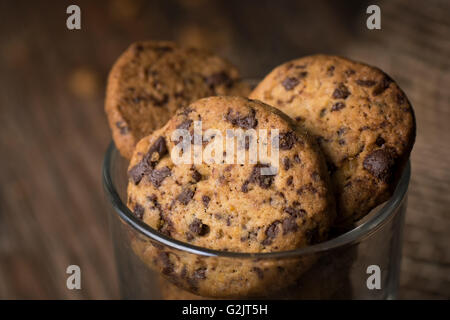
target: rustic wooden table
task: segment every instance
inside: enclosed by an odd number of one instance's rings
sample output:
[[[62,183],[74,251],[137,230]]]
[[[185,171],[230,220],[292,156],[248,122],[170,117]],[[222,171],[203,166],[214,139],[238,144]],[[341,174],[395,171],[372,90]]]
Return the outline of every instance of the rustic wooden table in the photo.
[[[277,6],[275,2],[238,1],[216,2],[197,0],[148,2],[111,0],[107,2],[77,1],[82,11],[82,30],[68,31],[65,25],[68,1],[1,1],[0,6],[0,240],[0,298],[118,298],[118,290],[100,177],[102,156],[111,138],[103,111],[105,81],[109,67],[130,42],[140,39],[172,39],[182,44],[207,47],[228,58],[240,67],[244,75],[255,77],[262,76],[279,63],[302,55],[319,52],[344,55],[379,66],[393,76],[405,90],[415,108],[418,127],[416,144],[411,158],[413,170],[404,238],[400,298],[450,298],[450,126],[449,86],[450,82],[450,3],[446,1],[375,1],[382,8],[382,30],[370,31],[365,28],[366,4],[360,1],[346,1],[345,6],[329,1],[294,1]],[[82,291],[66,290],[66,267],[72,263],[81,266],[83,274]]]

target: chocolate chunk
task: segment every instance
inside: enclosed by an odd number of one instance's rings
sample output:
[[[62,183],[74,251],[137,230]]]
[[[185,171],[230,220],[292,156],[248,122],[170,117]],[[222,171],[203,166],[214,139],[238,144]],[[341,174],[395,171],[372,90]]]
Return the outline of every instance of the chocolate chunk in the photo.
[[[191,188],[186,188],[177,196],[177,200],[181,202],[182,204],[187,205],[193,197],[195,193],[195,190],[189,189]]]
[[[170,260],[169,253],[162,251],[163,252],[159,252],[158,255],[163,266],[163,268],[162,273],[167,275],[173,273],[174,269],[174,265]]]
[[[251,270],[256,273],[259,279],[263,279],[264,277],[264,273],[262,269],[258,267],[253,267]]]
[[[298,85],[299,81],[297,78],[293,77],[288,77],[282,81],[282,84],[285,89],[285,90],[289,91],[296,87]]]
[[[298,207],[300,204],[296,203],[298,204],[293,204],[293,206],[286,207],[283,211],[287,213],[294,218],[303,217],[306,215],[306,211]]]
[[[205,81],[208,86],[212,89],[216,88],[215,87],[223,84],[224,85],[228,88],[232,87],[233,83],[233,81],[229,76],[227,73],[222,71],[222,72],[215,73],[209,76],[205,77]]]
[[[293,181],[293,176],[289,176],[286,181],[287,186],[288,186],[292,185]]]
[[[202,220],[195,218],[191,224],[189,226],[189,230],[194,233],[194,234],[199,236],[203,236],[209,233],[210,229],[208,225],[202,223]]]
[[[288,132],[279,134],[279,148],[282,150],[288,150],[292,149],[292,148],[297,141],[297,137],[295,133],[296,132],[291,131]]]
[[[288,157],[284,157],[283,160],[284,171],[285,169],[286,171],[289,170],[290,166],[290,161]]]
[[[138,164],[137,164],[131,168],[128,172],[128,174],[131,179],[135,185],[139,184],[139,183],[142,179],[143,176],[151,172],[151,166],[148,164],[146,155]]]
[[[203,205],[206,207],[208,207],[210,200],[211,200],[209,196],[205,195],[203,195],[202,198]]]
[[[342,83],[340,83],[333,93],[332,96],[334,99],[345,99],[351,94],[347,87]]]
[[[332,112],[341,110],[342,109],[346,107],[346,105],[342,102],[337,102],[334,104],[333,105],[331,109]]]
[[[172,222],[170,218],[166,216],[162,210],[160,210],[160,215],[159,213],[160,219],[160,224],[158,230],[159,231],[164,234],[168,236],[171,236],[171,234],[174,230],[173,222]]]
[[[366,80],[358,79],[354,81],[360,86],[367,87],[371,87],[375,85],[376,83],[376,81],[372,80]]]
[[[161,135],[153,144],[150,148],[146,156],[148,160],[147,161],[152,164],[153,167],[162,157],[168,153],[168,151],[165,138]],[[156,161],[153,155],[156,153],[159,155]]]
[[[382,147],[384,145],[385,141],[385,139],[384,139],[380,136],[377,137],[375,142],[378,147]]]
[[[388,88],[389,88],[390,84],[393,82],[391,78],[387,76],[385,76],[378,84],[373,90],[372,93],[373,96],[377,96],[381,94]]]
[[[206,267],[202,267],[194,271],[193,276],[194,279],[201,280],[206,279]]]
[[[257,127],[258,121],[256,118],[256,113],[255,109],[251,108],[250,109],[250,113],[246,116],[241,116],[238,111],[234,116],[231,109],[229,109],[225,117],[225,119],[231,123],[232,125],[240,127],[246,129],[253,129]]]
[[[266,189],[268,189],[271,185],[273,183],[274,177],[273,175],[262,175],[261,173],[261,169],[264,168],[268,168],[271,166],[267,164],[256,164],[253,168],[249,178],[245,181],[241,188],[242,193],[243,192],[248,192],[248,185],[251,183],[258,184],[261,188]]]
[[[317,189],[314,187],[313,187],[312,183],[307,183],[309,184],[304,185],[297,190],[297,194],[301,195],[307,192],[309,192],[313,194],[317,193]]]
[[[262,242],[262,244],[266,246],[271,244],[272,243],[274,238],[276,237],[279,232],[279,230],[278,225],[282,222],[278,220],[276,220],[270,224],[267,228],[265,232],[266,237]]]
[[[188,119],[184,121],[175,128],[180,129],[188,130],[193,121],[194,120]]]
[[[141,205],[139,204],[135,204],[133,211],[133,213],[137,218],[142,220],[144,212],[145,212],[145,208]]]
[[[202,175],[195,169],[193,169],[192,178],[194,181],[196,183],[200,181],[201,181],[202,177]]]
[[[167,177],[171,175],[171,171],[167,166],[160,169],[158,169],[152,170],[149,176],[149,179],[153,185],[157,188],[160,187],[161,184],[163,180]]]
[[[294,232],[298,230],[298,226],[294,217],[288,217],[283,220],[282,225],[283,231],[283,235],[285,235],[291,232]]]
[[[381,149],[377,149],[366,156],[363,162],[363,167],[370,173],[377,178],[383,181],[389,181],[394,171],[395,159],[395,150],[392,148],[385,148]]]

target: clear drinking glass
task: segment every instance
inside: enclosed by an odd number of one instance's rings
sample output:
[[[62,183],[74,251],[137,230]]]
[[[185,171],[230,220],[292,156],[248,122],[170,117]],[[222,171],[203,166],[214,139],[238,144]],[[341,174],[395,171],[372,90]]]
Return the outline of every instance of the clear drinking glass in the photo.
[[[402,242],[402,230],[407,201],[407,192],[410,176],[410,166],[409,161],[393,196],[386,202],[375,209],[354,229],[322,243],[291,251],[253,254],[216,251],[195,246],[169,238],[136,218],[126,206],[127,171],[128,161],[121,157],[112,142],[106,153],[103,168],[103,180],[106,197],[109,204],[109,219],[117,264],[121,294],[123,299],[213,299],[217,298],[240,299],[256,298],[267,299],[392,299],[396,297],[398,285]]]

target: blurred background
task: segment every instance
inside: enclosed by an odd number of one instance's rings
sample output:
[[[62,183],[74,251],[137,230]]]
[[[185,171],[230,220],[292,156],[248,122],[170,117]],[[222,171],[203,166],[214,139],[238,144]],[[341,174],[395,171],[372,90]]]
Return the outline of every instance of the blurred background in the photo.
[[[161,1],[118,0],[104,1],[0,1],[0,299],[24,299],[119,298],[101,182],[101,165],[104,152],[111,139],[103,109],[104,92],[108,71],[117,57],[133,41],[147,39],[169,39],[180,44],[207,48],[232,61],[245,77],[262,77],[281,62],[312,53],[326,53],[342,55],[380,67],[394,78],[408,95],[415,109],[418,127],[416,144],[412,154],[413,175],[409,191],[409,206],[406,218],[400,292],[400,298],[450,299],[450,91],[450,2],[446,0],[420,1],[391,0],[387,1],[234,1],[181,0]],[[82,290],[69,291],[66,287],[66,267],[72,264],[80,265],[82,272]],[[381,7],[381,30],[367,30],[366,25],[366,8],[371,3]],[[81,9],[81,30],[66,29],[66,7],[76,3]]]

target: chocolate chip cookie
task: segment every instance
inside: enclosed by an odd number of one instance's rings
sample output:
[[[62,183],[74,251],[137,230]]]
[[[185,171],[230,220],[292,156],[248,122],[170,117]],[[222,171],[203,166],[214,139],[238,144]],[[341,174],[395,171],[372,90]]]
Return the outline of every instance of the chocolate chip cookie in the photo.
[[[324,240],[335,216],[334,201],[324,158],[315,142],[288,117],[279,111],[261,102],[237,97],[211,97],[196,101],[189,106],[178,111],[163,128],[144,138],[137,144],[129,166],[128,205],[137,218],[169,237],[200,247],[231,252],[265,252],[284,251],[304,247]],[[284,261],[282,266],[272,260],[266,263],[259,261],[239,261],[239,267],[235,260],[214,262],[209,258],[204,261],[180,252],[170,252],[156,245],[135,243],[135,251],[150,265],[154,265],[175,282],[182,284],[197,294],[215,297],[261,294],[268,284],[272,289],[279,288],[304,269],[308,262]],[[263,146],[272,153],[278,150],[277,161],[266,162],[268,158],[260,156],[251,164],[249,160],[257,149],[260,155]],[[259,134],[238,138],[230,149],[227,141],[219,138],[236,135],[240,132]],[[190,163],[176,163],[174,156],[189,154]],[[173,135],[179,128],[189,134],[186,139]],[[218,162],[210,162],[212,154],[222,156]],[[240,163],[237,155],[239,150],[245,157],[246,161]],[[202,161],[195,163],[195,155],[202,152]],[[180,146],[192,147],[192,154]],[[201,120],[201,130],[195,129]]]
[[[218,95],[247,95],[249,91],[248,86],[239,80],[239,74],[236,68],[226,61],[204,50],[178,47],[174,43],[162,41],[146,41],[132,44],[119,58],[110,72],[106,93],[105,108],[114,141],[121,154],[127,158],[131,158],[135,145],[140,139],[149,134],[154,130],[163,126],[174,113],[178,109],[200,98]]]
[[[415,139],[415,120],[412,108],[405,94],[389,76],[377,68],[335,56],[315,55],[291,61],[277,67],[264,78],[249,96],[253,99],[257,99],[274,106],[287,114],[316,138],[326,156],[328,167],[336,193],[338,213],[337,225],[349,226],[392,195],[403,168],[407,161]]]

